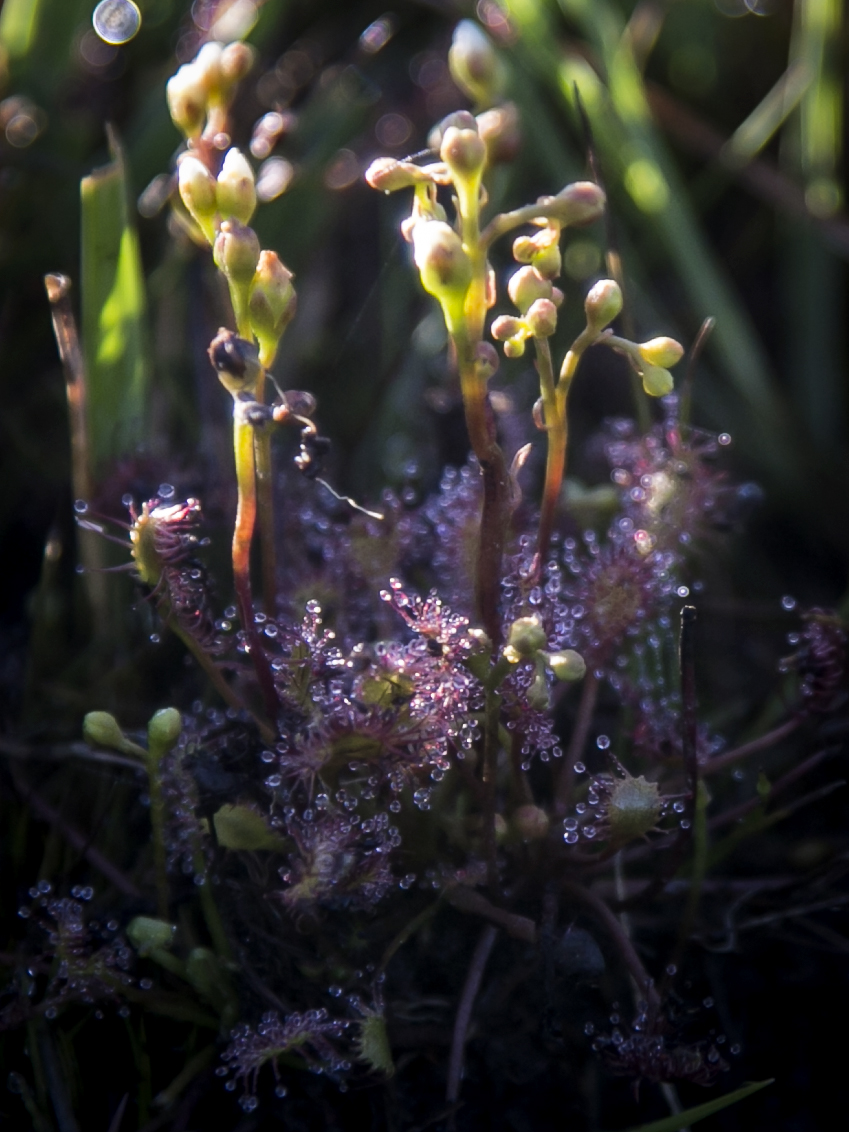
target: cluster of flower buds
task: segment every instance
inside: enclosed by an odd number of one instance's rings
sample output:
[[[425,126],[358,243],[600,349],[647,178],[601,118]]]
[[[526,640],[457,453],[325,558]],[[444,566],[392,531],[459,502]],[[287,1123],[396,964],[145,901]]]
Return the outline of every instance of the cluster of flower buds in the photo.
[[[229,136],[224,130],[226,112],[239,80],[248,72],[252,61],[251,49],[239,42],[226,46],[208,42],[193,62],[183,65],[168,85],[169,104],[174,122],[186,136],[189,148],[179,158],[178,183],[180,197],[193,224],[184,219],[194,237],[212,246],[215,263],[227,279],[237,321],[243,334],[249,329],[258,340],[261,365],[271,366],[282,334],[295,313],[296,301],[291,274],[274,251],[262,251],[256,233],[249,226],[257,205],[256,180],[252,166],[240,149],[229,146]],[[219,149],[227,150],[216,176],[213,168]]]
[[[165,87],[171,118],[188,140],[196,139],[205,133],[215,136],[223,127],[238,84],[249,72],[253,63],[253,50],[241,41],[225,45],[215,42],[208,42],[202,47],[194,60],[181,66]]]
[[[503,650],[503,656],[510,664],[518,664],[524,661],[534,662],[536,672],[527,694],[529,704],[537,710],[544,710],[550,706],[547,672],[551,672],[558,681],[571,682],[582,679],[586,672],[586,665],[583,658],[577,651],[570,649],[554,652],[546,652],[547,634],[538,614],[517,618],[509,627],[506,644]]]
[[[503,315],[495,319],[491,328],[492,337],[503,343],[505,356],[513,358],[522,356],[528,338],[547,338],[554,334],[557,324],[557,311],[563,300],[563,293],[550,282],[560,272],[559,225],[555,223],[542,228],[540,235],[544,238],[539,245],[533,243],[538,237],[519,237],[514,243],[514,257],[524,264],[511,277],[508,284],[508,292],[512,301],[520,312],[520,317]],[[542,272],[532,259],[532,255],[541,262]],[[526,246],[534,244],[533,253]],[[518,254],[517,245],[522,245]],[[529,256],[527,261],[520,256]]]

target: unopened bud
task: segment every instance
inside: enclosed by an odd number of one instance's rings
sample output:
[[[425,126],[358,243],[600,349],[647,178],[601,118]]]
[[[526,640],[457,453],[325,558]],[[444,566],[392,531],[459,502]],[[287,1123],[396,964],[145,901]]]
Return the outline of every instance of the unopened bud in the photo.
[[[521,136],[519,115],[515,104],[509,102],[493,108],[477,116],[478,131],[486,146],[487,154],[487,161],[489,165],[508,163],[516,159],[521,143]]]
[[[171,947],[176,930],[176,926],[164,920],[146,916],[136,916],[127,926],[126,935],[132,945],[141,956],[145,956],[158,949],[167,949]]]
[[[210,103],[220,103],[222,95],[222,77],[221,62],[223,51],[222,45],[217,42],[211,41],[204,44],[192,64],[197,70],[198,77],[206,92]]]
[[[284,266],[275,252],[266,250],[261,252],[252,284],[249,302],[251,325],[260,345],[261,360],[266,367],[271,364],[279,341],[286,327],[295,314],[297,299],[292,283],[292,273]]]
[[[227,89],[231,90],[248,75],[253,65],[255,56],[254,50],[247,43],[236,41],[225,46],[221,52],[219,65],[223,86]]]
[[[547,813],[537,805],[527,804],[518,808],[512,816],[512,823],[519,836],[528,841],[542,840],[546,837],[550,826],[550,820]]]
[[[104,711],[94,711],[87,714],[83,721],[83,735],[86,741],[94,745],[129,754],[135,754],[144,753],[139,747],[126,737],[114,716]]]
[[[621,289],[615,281],[610,279],[604,279],[597,282],[589,291],[585,300],[585,308],[587,323],[592,330],[599,332],[606,328],[621,312],[623,301]]]
[[[503,315],[496,318],[493,322],[491,328],[492,337],[497,341],[506,341],[523,332],[524,326],[522,320],[514,316]]]
[[[174,708],[166,708],[158,711],[153,715],[148,724],[148,741],[150,754],[155,758],[160,758],[173,748],[179,739],[182,729],[182,719],[179,711]]]
[[[413,228],[414,257],[425,290],[436,297],[443,307],[451,331],[462,316],[462,305],[472,277],[472,264],[459,236],[450,225],[443,221],[422,221]]]
[[[557,325],[557,309],[554,303],[549,299],[538,299],[531,305],[525,316],[525,322],[534,338],[547,338],[555,333]]]
[[[570,682],[582,679],[586,673],[586,664],[583,657],[575,650],[567,649],[559,652],[547,654],[545,660],[549,668],[558,680],[564,682]]]
[[[662,397],[671,393],[674,388],[674,379],[670,371],[664,367],[652,365],[646,365],[643,369],[641,374],[644,391],[651,397]]]
[[[280,849],[284,843],[282,838],[268,826],[262,814],[248,805],[240,804],[225,804],[214,814],[213,821],[215,832],[218,842],[222,847],[235,850],[252,851],[267,849]]]
[[[197,158],[189,154],[180,161],[178,172],[178,185],[181,198],[186,208],[211,243],[215,237],[214,218],[218,209],[215,179],[203,163]]]
[[[551,281],[561,274],[562,262],[561,252],[557,243],[553,243],[535,253],[531,260],[532,265],[543,278]]]
[[[246,225],[256,210],[256,181],[250,163],[243,153],[234,147],[228,150],[219,174],[216,189],[216,196],[219,211],[226,221],[233,218]]]
[[[588,224],[596,220],[603,214],[606,198],[602,189],[593,182],[577,182],[567,186],[555,196],[540,199],[538,203],[545,208],[548,217],[564,225],[577,226]]]
[[[526,347],[526,341],[524,337],[520,336],[516,336],[505,341],[503,347],[505,357],[512,359],[518,358],[524,355]]]
[[[638,349],[641,358],[650,365],[668,368],[678,363],[683,356],[684,352],[683,346],[671,337],[661,336],[639,344]]]
[[[469,179],[478,175],[483,167],[486,157],[486,146],[478,134],[477,129],[459,129],[452,126],[445,131],[440,148],[440,156],[455,178]]]
[[[441,149],[442,140],[446,131],[452,127],[462,130],[470,129],[477,130],[477,120],[469,111],[462,110],[452,112],[432,127],[428,135],[427,142],[428,148],[437,152]]]
[[[508,283],[508,293],[511,299],[523,315],[537,299],[551,298],[552,286],[550,281],[544,279],[529,265],[521,268],[512,275]]]
[[[547,642],[547,637],[541,619],[536,615],[519,618],[509,626],[507,644],[519,657],[529,658],[535,655],[539,650],[544,649]]]
[[[193,138],[199,136],[203,129],[207,108],[207,92],[198,68],[192,63],[182,65],[166,85],[166,95],[171,116],[174,123],[187,138]]]
[[[490,105],[497,100],[503,85],[503,74],[499,59],[489,39],[479,25],[471,20],[462,20],[455,29],[448,57],[450,73],[456,85],[475,102],[482,105]]]
[[[254,231],[235,220],[230,220],[222,222],[214,244],[213,257],[216,265],[227,277],[230,282],[238,286],[246,286],[252,282],[256,271],[260,253],[259,241]]]
[[[557,287],[552,287],[551,300],[558,309],[562,306],[565,298],[564,292]]]
[[[546,711],[550,706],[550,694],[544,670],[538,668],[534,678],[526,693],[528,703],[531,708],[540,711]]]
[[[385,157],[374,160],[364,174],[367,183],[374,189],[388,193],[414,186],[419,183],[431,181],[430,176],[419,166],[407,161],[399,161],[393,158]]]

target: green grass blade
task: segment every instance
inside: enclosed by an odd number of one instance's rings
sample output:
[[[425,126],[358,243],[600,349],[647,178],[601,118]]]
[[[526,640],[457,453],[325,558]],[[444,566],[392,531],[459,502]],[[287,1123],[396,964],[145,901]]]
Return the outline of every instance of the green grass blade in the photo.
[[[751,1083],[723,1096],[662,1119],[630,1129],[627,1132],[677,1132],[741,1100],[773,1083],[774,1079],[768,1079],[763,1081]]]
[[[149,379],[147,348],[145,286],[136,231],[130,217],[124,157],[115,139],[111,139],[112,161],[81,180],[82,224],[81,277],[83,342],[88,378],[88,414],[92,465],[97,471],[104,463],[134,451],[145,435],[144,423]]]
[[[0,13],[0,44],[5,50],[10,60],[16,60],[26,57],[36,37],[42,0],[5,0]]]

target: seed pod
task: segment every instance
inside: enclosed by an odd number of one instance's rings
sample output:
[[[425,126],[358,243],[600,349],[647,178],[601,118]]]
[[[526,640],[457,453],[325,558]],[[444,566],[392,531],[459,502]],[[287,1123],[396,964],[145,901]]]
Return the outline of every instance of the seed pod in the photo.
[[[256,187],[253,169],[239,149],[232,147],[227,153],[217,180],[216,195],[218,210],[224,219],[234,218],[243,224],[248,224],[256,208]]]
[[[597,282],[590,290],[586,297],[584,305],[588,327],[597,332],[601,332],[616,318],[621,311],[623,303],[622,293],[618,284],[612,279],[604,279]]]
[[[671,337],[660,336],[638,345],[638,350],[642,359],[650,365],[668,368],[680,361],[684,352],[683,346]]]
[[[478,24],[467,19],[459,22],[455,29],[448,57],[450,73],[456,85],[475,102],[483,106],[496,102],[503,86],[503,69],[496,53],[488,37]]]
[[[211,342],[208,351],[210,360],[222,383],[232,393],[249,390],[255,386],[262,372],[256,346],[227,329],[222,328]]]

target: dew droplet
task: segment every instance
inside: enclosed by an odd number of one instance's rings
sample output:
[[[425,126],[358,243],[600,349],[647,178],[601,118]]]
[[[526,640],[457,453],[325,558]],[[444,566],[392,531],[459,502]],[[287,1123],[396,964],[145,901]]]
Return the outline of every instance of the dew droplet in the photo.
[[[598,749],[603,750],[609,749],[611,742],[609,736],[601,734],[596,738],[596,745]]]
[[[781,598],[781,606],[786,611],[792,611],[796,608],[797,602],[795,598],[790,595],[786,595]]]
[[[723,446],[727,446],[731,444],[732,438],[729,433],[723,432],[718,435],[717,440],[719,444]]]
[[[586,765],[582,762],[576,762],[574,765],[574,770],[575,774],[582,774],[586,772]]]
[[[275,1096],[279,1098],[283,1098],[287,1096],[288,1090],[286,1086],[281,1084],[279,1084],[275,1087],[274,1092]]]
[[[141,24],[141,14],[137,5],[131,0],[102,0],[93,11],[92,22],[95,32],[105,42],[112,45],[121,45],[130,41],[137,33]]]

